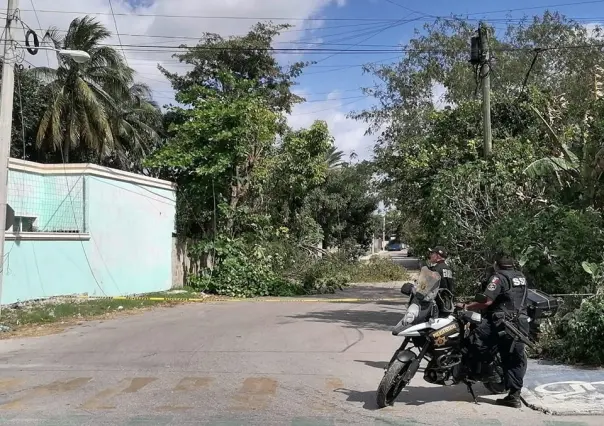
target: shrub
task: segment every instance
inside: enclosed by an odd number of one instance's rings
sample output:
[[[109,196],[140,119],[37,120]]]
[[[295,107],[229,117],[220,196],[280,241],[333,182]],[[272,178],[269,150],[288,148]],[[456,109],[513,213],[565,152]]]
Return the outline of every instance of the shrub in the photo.
[[[541,355],[561,362],[580,363],[600,366],[604,364],[604,347],[602,343],[604,339],[604,295],[598,295],[593,297],[583,300],[579,308],[565,314],[560,314],[550,321],[543,323],[541,327],[542,332],[539,343]]]
[[[402,281],[410,278],[406,269],[389,259],[373,255],[367,263],[356,263],[351,266],[351,278],[352,282],[364,283],[367,282],[381,282]]]

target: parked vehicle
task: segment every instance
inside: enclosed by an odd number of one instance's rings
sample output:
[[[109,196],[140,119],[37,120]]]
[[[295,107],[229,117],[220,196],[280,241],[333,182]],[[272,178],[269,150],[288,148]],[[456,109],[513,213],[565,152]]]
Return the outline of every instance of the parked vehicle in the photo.
[[[403,248],[401,243],[399,242],[398,242],[391,241],[386,244],[386,250],[389,251],[401,251]]]
[[[469,338],[471,331],[483,320],[480,313],[456,309],[452,314],[440,319],[436,299],[439,295],[439,288],[440,275],[423,266],[416,283],[407,283],[400,289],[403,294],[410,296],[409,306],[404,317],[392,330],[392,334],[404,340],[391,359],[377,390],[377,403],[380,408],[392,405],[401,392],[416,374],[423,359],[429,360],[424,372],[424,380],[430,383],[447,386],[465,383],[475,402],[476,400],[472,386],[479,381],[493,394],[506,393],[500,357],[495,346],[492,351],[492,358],[498,378],[497,382],[483,380],[475,371],[479,364],[473,361]],[[506,332],[530,346],[531,342],[510,323],[506,321]],[[410,350],[416,347],[420,353],[416,354]]]

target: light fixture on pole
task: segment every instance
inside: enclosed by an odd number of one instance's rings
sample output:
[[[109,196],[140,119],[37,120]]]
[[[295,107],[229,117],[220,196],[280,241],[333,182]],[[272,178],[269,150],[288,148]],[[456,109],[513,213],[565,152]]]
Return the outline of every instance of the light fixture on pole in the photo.
[[[81,64],[86,62],[90,60],[90,56],[87,52],[80,50],[57,49],[52,47],[39,46],[35,49],[53,51],[57,53],[62,56],[68,57],[72,59],[76,62]]]
[[[8,168],[12,129],[13,98],[14,92],[14,73],[15,49],[26,49],[32,53],[32,49],[16,45],[12,32],[18,19],[15,15],[18,5],[18,0],[8,0],[3,56],[2,79],[0,93],[0,263],[0,308],[1,313],[4,267],[4,257],[5,231],[12,225],[6,223],[7,213]],[[69,57],[79,64],[90,60],[90,55],[86,52],[79,50],[64,50],[51,47],[36,46],[35,49],[48,50],[54,51],[63,56]]]

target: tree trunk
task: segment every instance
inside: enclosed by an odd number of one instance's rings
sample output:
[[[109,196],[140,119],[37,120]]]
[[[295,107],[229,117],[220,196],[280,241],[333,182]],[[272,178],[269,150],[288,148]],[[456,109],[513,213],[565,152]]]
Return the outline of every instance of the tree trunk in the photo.
[[[64,163],[68,163],[69,162],[70,144],[69,137],[68,137],[64,140],[62,148],[62,159]]]

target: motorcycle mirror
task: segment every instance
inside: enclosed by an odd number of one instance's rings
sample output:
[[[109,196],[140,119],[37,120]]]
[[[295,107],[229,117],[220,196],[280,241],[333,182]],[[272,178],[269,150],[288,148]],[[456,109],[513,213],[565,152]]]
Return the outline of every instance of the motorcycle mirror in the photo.
[[[401,288],[401,293],[407,296],[409,296],[412,294],[414,286],[413,283],[405,283]]]
[[[480,293],[478,295],[477,293],[474,300],[479,303],[486,303],[488,300],[486,296],[484,294]]]

